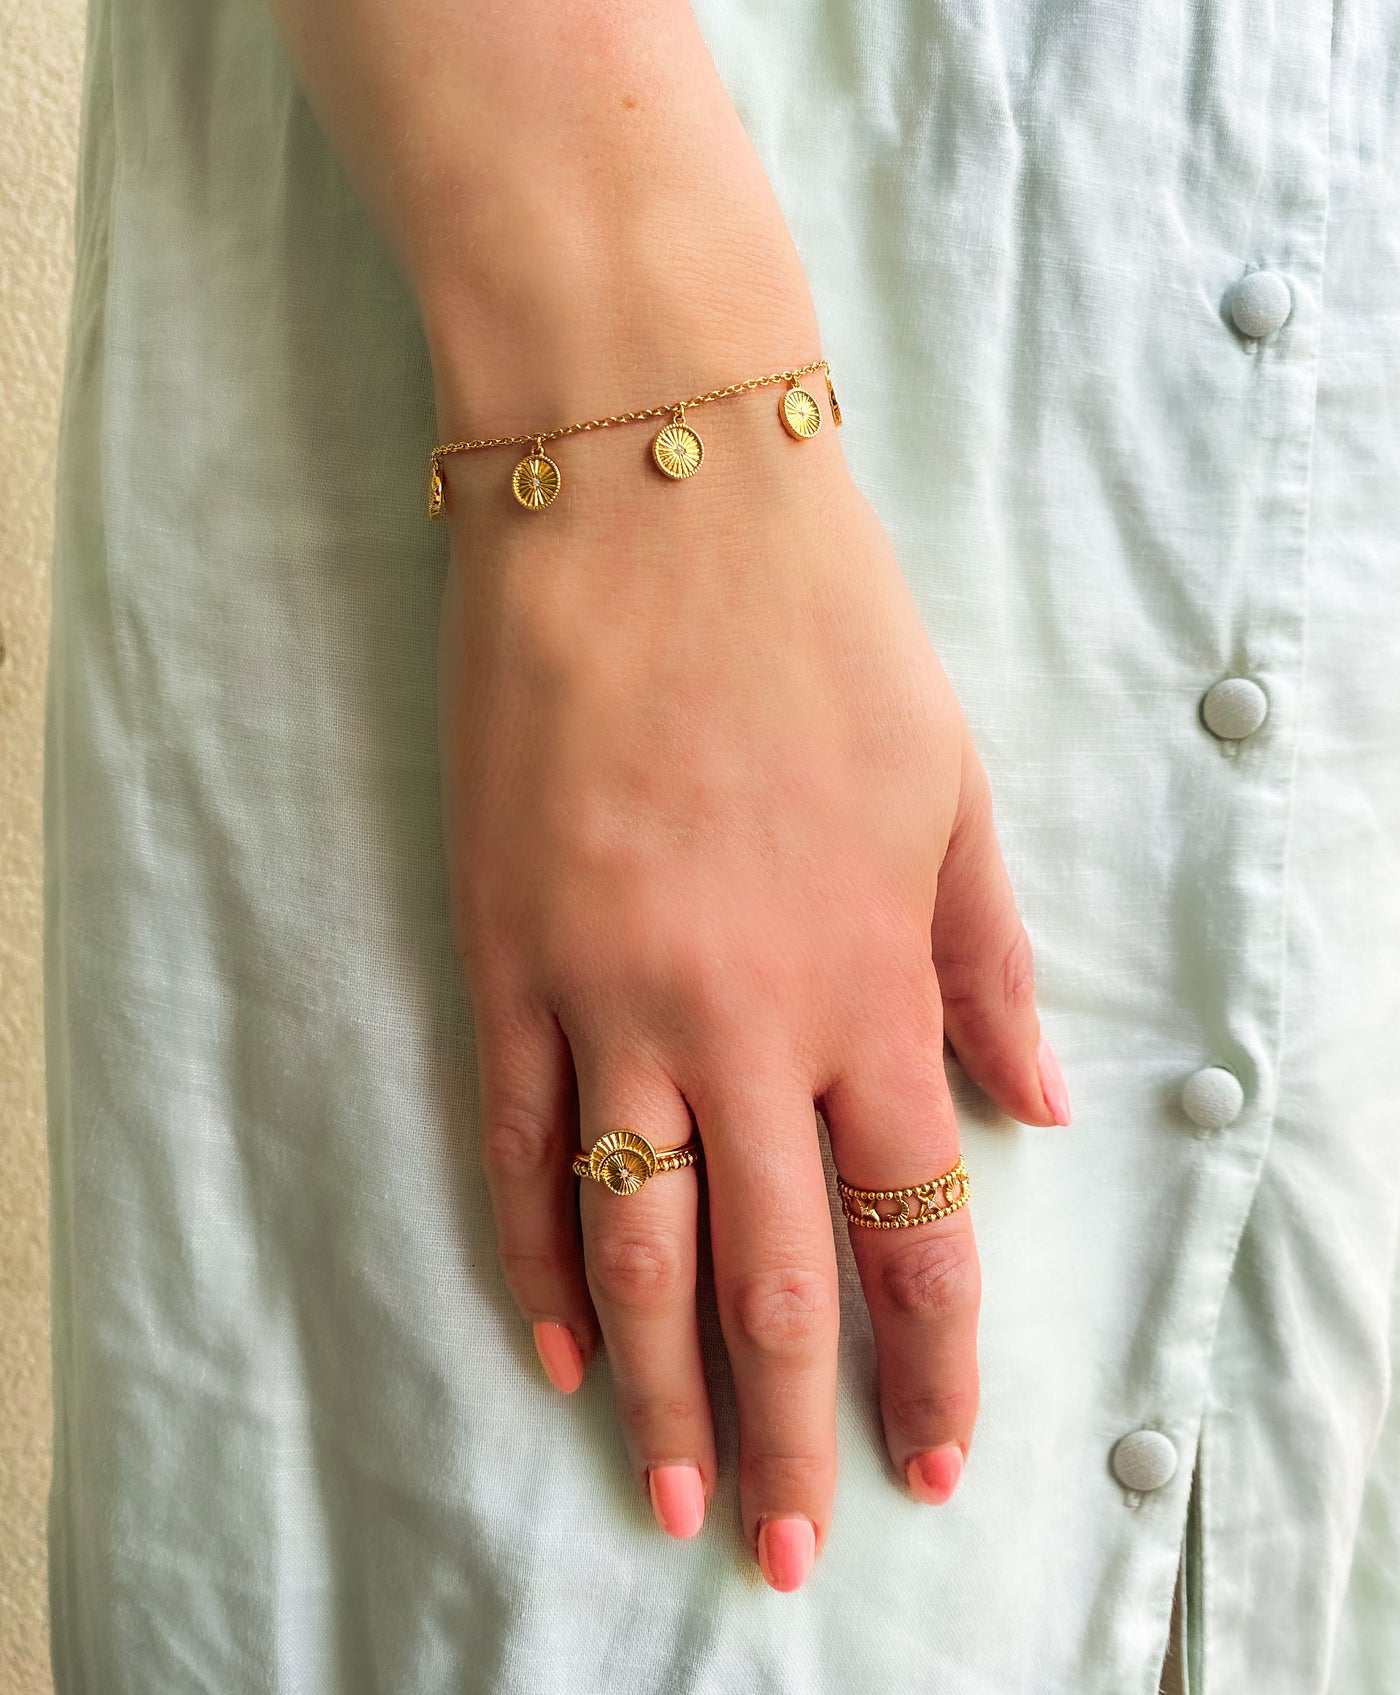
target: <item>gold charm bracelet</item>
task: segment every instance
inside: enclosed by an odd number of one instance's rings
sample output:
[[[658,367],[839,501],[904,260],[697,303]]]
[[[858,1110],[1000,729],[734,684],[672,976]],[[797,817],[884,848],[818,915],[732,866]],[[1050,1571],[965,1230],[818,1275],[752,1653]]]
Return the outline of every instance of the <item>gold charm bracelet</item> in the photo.
[[[532,443],[532,450],[515,465],[511,480],[512,493],[519,504],[528,510],[539,510],[551,504],[560,491],[561,473],[558,464],[544,452],[544,443],[575,433],[669,415],[671,420],[652,440],[652,459],[659,471],[675,481],[692,477],[703,462],[705,444],[685,419],[686,409],[782,381],[790,385],[779,401],[778,416],[789,435],[798,440],[813,437],[822,425],[821,412],[813,395],[797,381],[802,376],[820,369],[824,373],[834,424],[841,427],[842,415],[825,358],[807,365],[734,384],[670,404],[590,420],[546,431],[444,443],[432,450],[428,510],[430,518],[438,517],[444,506],[443,458],[449,454],[511,444]]]

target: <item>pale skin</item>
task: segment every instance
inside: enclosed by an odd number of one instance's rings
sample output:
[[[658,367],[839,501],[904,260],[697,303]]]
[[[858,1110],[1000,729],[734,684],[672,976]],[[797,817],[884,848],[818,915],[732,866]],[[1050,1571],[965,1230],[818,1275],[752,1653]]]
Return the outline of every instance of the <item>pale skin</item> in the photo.
[[[1031,956],[993,830],[990,792],[967,726],[876,513],[850,476],[820,375],[808,380],[824,416],[817,437],[794,442],[776,421],[781,385],[693,410],[707,459],[693,480],[669,483],[648,462],[653,424],[626,425],[553,443],[565,489],[541,514],[510,499],[508,447],[447,460],[449,560],[438,651],[443,803],[454,929],[477,1025],[481,1142],[504,1273],[556,1388],[572,1392],[600,1344],[606,1350],[632,1465],[664,1531],[694,1535],[716,1484],[716,1448],[696,1321],[698,1208],[707,1206],[719,1316],[736,1386],[743,1532],[770,1585],[797,1588],[826,1540],[836,1479],[837,1256],[816,1117],[820,1109],[841,1175],[864,1188],[898,1187],[947,1171],[960,1153],[942,1041],[1006,1113],[1032,1126],[1069,1120],[1062,1080],[1038,1029]],[[420,310],[436,380],[439,439],[520,431],[646,406],[819,358],[823,350],[803,269],[769,185],[684,0],[493,5],[477,0],[270,0],[300,79]],[[979,1275],[970,1206],[917,1230],[849,1230],[875,1337],[892,1484],[936,1504],[954,1489],[976,1423]],[[572,1152],[625,1125],[665,1149],[701,1137],[704,1169],[661,1174],[627,1198],[570,1174]],[[682,135],[705,171],[656,170]]]

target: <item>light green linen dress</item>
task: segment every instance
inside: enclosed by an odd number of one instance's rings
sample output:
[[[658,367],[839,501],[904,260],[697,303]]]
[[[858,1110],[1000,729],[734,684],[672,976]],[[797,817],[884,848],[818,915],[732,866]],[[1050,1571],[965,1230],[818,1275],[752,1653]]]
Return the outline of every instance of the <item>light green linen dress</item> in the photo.
[[[725,1481],[696,1543],[661,1536],[629,1474],[604,1361],[572,1400],[548,1389],[499,1274],[477,1147],[471,1022],[447,926],[431,660],[448,535],[423,512],[433,398],[418,325],[301,94],[261,0],[92,0],[58,500],[45,802],[56,1433],[51,1533],[54,1665],[59,1695],[1152,1695],[1167,1651],[1180,1563],[1179,1643],[1192,1695],[1381,1695],[1400,1686],[1400,1420],[1395,1407],[1400,1130],[1400,0],[697,0],[697,17],[793,226],[845,412],[844,453],[885,523],[979,741],[1077,1117],[1067,1133],[1018,1128],[957,1081],[983,1268],[981,1417],[962,1487],[943,1510],[919,1506],[892,1479],[879,1434],[870,1333],[844,1233],[839,1495],[825,1556],[798,1594],[768,1591],[740,1539],[733,1416],[717,1326],[705,1309]],[[697,387],[750,374],[696,370]]]

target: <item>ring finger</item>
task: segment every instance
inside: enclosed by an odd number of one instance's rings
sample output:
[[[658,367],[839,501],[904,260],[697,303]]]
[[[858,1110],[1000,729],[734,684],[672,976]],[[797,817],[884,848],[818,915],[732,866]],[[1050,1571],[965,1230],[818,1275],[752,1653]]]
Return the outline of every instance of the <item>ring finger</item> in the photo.
[[[956,1487],[972,1438],[979,1396],[976,1348],[981,1279],[969,1209],[964,1205],[947,1216],[911,1226],[881,1229],[849,1221],[849,1233],[876,1340],[881,1408],[887,1445],[897,1471],[917,1498],[935,1505],[947,1499]],[[821,1099],[838,1173],[848,1183],[865,1190],[891,1190],[924,1183],[949,1172],[960,1156],[957,1122],[942,1062],[941,1015],[934,968],[924,963],[908,1001],[919,1009],[908,1021],[874,1021],[852,1034],[849,1065]],[[939,1191],[930,1202],[940,1207],[958,1198],[954,1191]],[[898,1216],[899,1202],[879,1202],[881,1216]],[[919,1204],[911,1198],[910,1212],[919,1217]]]

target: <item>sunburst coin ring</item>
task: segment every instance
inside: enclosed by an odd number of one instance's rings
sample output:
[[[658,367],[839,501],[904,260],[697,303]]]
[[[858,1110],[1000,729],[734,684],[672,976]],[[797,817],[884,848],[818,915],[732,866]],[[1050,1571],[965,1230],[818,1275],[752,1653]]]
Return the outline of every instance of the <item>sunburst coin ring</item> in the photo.
[[[790,435],[799,439],[810,438],[818,432],[822,422],[820,410],[815,399],[809,391],[799,385],[795,385],[786,391],[782,397],[779,408],[781,421]]]
[[[655,464],[668,477],[679,480],[693,475],[700,467],[704,454],[703,442],[696,432],[687,425],[673,422],[659,431],[653,440],[652,451]]]
[[[544,454],[532,453],[524,458],[516,465],[512,478],[512,491],[516,500],[527,509],[538,510],[550,504],[559,493],[561,478],[558,464]]]
[[[635,1131],[625,1129],[605,1134],[592,1147],[589,1154],[589,1174],[616,1195],[629,1195],[638,1191],[655,1172],[657,1163],[656,1151],[646,1137]]]

